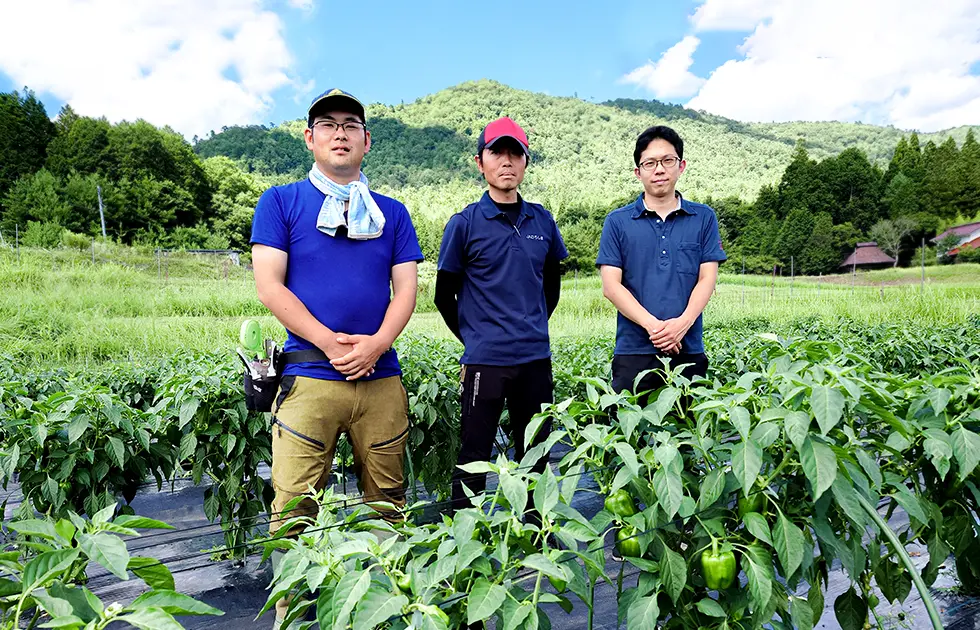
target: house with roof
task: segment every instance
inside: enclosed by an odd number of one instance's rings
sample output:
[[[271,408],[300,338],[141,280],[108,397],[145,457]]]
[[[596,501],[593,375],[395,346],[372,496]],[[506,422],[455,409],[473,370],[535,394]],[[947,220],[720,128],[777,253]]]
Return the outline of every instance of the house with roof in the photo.
[[[931,240],[934,245],[950,235],[955,235],[959,240],[958,244],[951,249],[945,254],[948,256],[955,256],[963,248],[967,246],[974,248],[980,248],[980,221],[952,227],[946,230]]]
[[[878,269],[892,267],[896,265],[896,260],[889,256],[878,247],[876,242],[862,242],[857,244],[854,251],[840,264],[839,269],[842,271],[848,271],[854,269]]]

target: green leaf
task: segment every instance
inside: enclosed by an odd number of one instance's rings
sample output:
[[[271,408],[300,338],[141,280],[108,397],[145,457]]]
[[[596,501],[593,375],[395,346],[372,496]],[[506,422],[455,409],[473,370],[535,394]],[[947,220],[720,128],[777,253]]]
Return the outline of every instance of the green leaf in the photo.
[[[656,628],[659,617],[659,607],[657,601],[657,593],[642,597],[637,597],[629,606],[627,613],[627,630],[649,629]]]
[[[27,520],[15,521],[5,524],[5,525],[23,535],[35,536],[51,540],[57,539],[58,535],[53,523],[38,519],[25,519]]]
[[[924,525],[929,523],[929,519],[918,497],[916,496],[903,485],[900,484],[895,487],[896,490],[893,496],[897,502],[906,512],[910,516],[915,519],[920,523]]]
[[[879,465],[874,458],[863,449],[856,449],[856,456],[861,467],[868,476],[876,489],[881,487],[883,480]]]
[[[723,468],[719,467],[714,469],[710,472],[702,479],[699,494],[697,506],[701,512],[715,503],[721,496],[725,486],[725,474]]]
[[[322,591],[317,607],[317,616],[320,627],[324,630],[345,630],[350,622],[350,617],[361,598],[367,593],[371,582],[370,572],[364,571],[362,572],[350,572],[343,575],[332,592],[328,591]],[[324,594],[329,596],[328,605],[324,606]]]
[[[196,435],[192,433],[188,433],[181,438],[177,458],[179,462],[185,461],[193,455],[197,445],[197,439]]]
[[[851,481],[846,480],[843,476],[838,476],[835,480],[832,486],[832,493],[836,502],[851,523],[860,530],[864,530],[870,523],[869,518],[861,505],[858,493]]]
[[[183,627],[170,614],[163,610],[158,608],[144,608],[125,615],[120,616],[115,619],[117,621],[124,621],[143,630],[183,630]]]
[[[83,587],[66,586],[56,581],[47,587],[47,591],[56,597],[69,602],[72,608],[71,614],[81,619],[86,623],[98,618],[103,609],[101,602],[89,591]]]
[[[960,481],[965,480],[974,470],[980,463],[980,435],[968,430],[961,425],[951,436],[951,444],[953,453],[959,466],[959,477]]]
[[[130,557],[124,542],[116,536],[100,532],[93,534],[78,534],[78,540],[80,548],[89,558],[102,566],[121,579],[128,580],[127,569]]]
[[[803,447],[800,451],[801,461],[804,472],[811,484],[813,491],[813,500],[816,501],[825,491],[831,487],[837,475],[837,458],[832,448],[809,437],[804,442]]]
[[[225,613],[222,611],[186,595],[170,590],[153,590],[138,597],[132,602],[131,607],[158,608],[172,615],[214,615],[219,616]]]
[[[6,578],[0,578],[0,598],[5,598],[13,595],[17,595],[21,594],[22,584]]]
[[[109,436],[108,441],[111,452],[114,457],[116,462],[120,468],[125,468],[125,446],[119,438],[113,436]]]
[[[546,575],[564,581],[567,577],[560,567],[549,558],[541,553],[535,553],[525,558],[522,562],[522,566],[535,570],[540,571]]]
[[[216,493],[211,488],[205,492],[203,509],[205,514],[208,520],[213,522],[217,517],[220,510],[220,501]]]
[[[793,624],[797,630],[813,630],[814,625],[813,612],[810,604],[807,599],[796,597],[791,597],[791,612]]]
[[[527,486],[523,480],[515,476],[506,470],[502,470],[499,475],[499,484],[507,501],[515,514],[521,515],[525,512],[528,497],[527,494]]]
[[[116,503],[114,502],[99,510],[96,514],[92,516],[92,523],[97,524],[103,524],[108,522],[112,517],[115,511]]]
[[[472,625],[490,618],[502,605],[507,595],[506,591],[503,587],[496,584],[491,584],[485,577],[480,577],[474,584],[468,599],[467,616],[467,622]]]
[[[743,495],[747,496],[752,489],[762,467],[762,460],[763,452],[760,446],[750,439],[735,445],[732,450],[732,471],[741,484]]]
[[[712,617],[723,618],[727,618],[727,612],[723,609],[719,603],[709,597],[705,597],[697,602],[696,606],[701,613]]]
[[[730,419],[744,442],[750,438],[751,418],[749,411],[743,407],[739,406],[735,406],[730,411]]]
[[[71,603],[64,599],[56,597],[42,589],[35,589],[31,596],[39,603],[41,607],[49,616],[54,618],[72,615],[73,612]]]
[[[936,388],[930,392],[928,397],[931,404],[936,415],[942,414],[952,396],[952,392],[950,390],[943,388]]]
[[[841,626],[842,630],[862,630],[867,619],[868,615],[868,608],[866,603],[863,598],[856,593],[852,586],[848,591],[842,594],[835,600],[834,609],[837,619]]]
[[[552,511],[555,506],[559,501],[560,493],[559,485],[550,466],[546,466],[544,472],[540,474],[534,485],[533,496],[534,504],[542,518],[546,518]]]
[[[805,539],[801,530],[782,513],[780,513],[773,531],[774,545],[785,577],[791,577],[801,564],[804,556]]]
[[[65,549],[55,551],[45,552],[31,560],[25,567],[20,580],[24,586],[24,592],[29,592],[44,585],[47,581],[69,567],[78,557],[80,553],[78,549]]]
[[[772,594],[772,582],[774,577],[771,558],[766,550],[758,545],[748,545],[741,559],[742,568],[748,579],[750,598],[753,605],[753,610],[762,609],[767,606]]]
[[[813,412],[821,431],[824,436],[840,422],[843,413],[845,402],[843,394],[835,388],[827,386],[814,385],[811,392],[810,401]]]
[[[677,512],[681,504],[683,493],[683,487],[680,475],[672,470],[669,471],[665,468],[661,467],[654,473],[653,482],[654,489],[657,495],[657,500],[661,507],[666,513],[668,519],[672,518]]]
[[[625,442],[616,442],[614,448],[626,467],[634,477],[640,477],[639,464],[636,453],[632,446]]]
[[[141,557],[131,557],[127,566],[134,574],[145,582],[151,589],[172,590],[176,589],[173,577],[169,570],[165,565],[155,558]]]
[[[80,415],[73,418],[67,429],[68,443],[71,444],[78,440],[89,426],[88,416]]]
[[[743,517],[743,522],[746,526],[747,530],[757,539],[762,541],[771,546],[774,544],[768,523],[762,514],[755,512],[748,512]]]
[[[73,615],[65,615],[67,616],[56,617],[45,623],[38,626],[42,628],[73,628],[85,626],[86,622],[79,618]]]
[[[175,530],[174,526],[161,521],[145,517],[124,514],[115,518],[112,523],[134,529],[158,529]]]
[[[398,595],[393,597],[391,593],[374,591],[369,590],[362,600],[355,614],[353,626],[353,630],[373,630],[393,616],[399,614],[405,606],[409,603],[409,599],[404,595]]]
[[[664,547],[664,554],[661,560],[660,567],[660,574],[664,589],[676,605],[686,585],[687,579],[687,563],[683,556],[668,547]]]
[[[190,398],[182,403],[179,412],[178,423],[178,427],[182,429],[195,415],[201,402],[199,398]]]

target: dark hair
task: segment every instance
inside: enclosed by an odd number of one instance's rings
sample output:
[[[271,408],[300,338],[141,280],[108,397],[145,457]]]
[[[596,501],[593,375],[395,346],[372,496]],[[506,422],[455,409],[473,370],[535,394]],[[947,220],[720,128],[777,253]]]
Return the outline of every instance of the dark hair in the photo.
[[[676,131],[671,128],[666,126],[658,125],[649,128],[642,132],[637,139],[633,155],[635,164],[638,167],[641,154],[646,150],[651,142],[657,139],[662,139],[673,145],[679,159],[683,160],[683,141]]]

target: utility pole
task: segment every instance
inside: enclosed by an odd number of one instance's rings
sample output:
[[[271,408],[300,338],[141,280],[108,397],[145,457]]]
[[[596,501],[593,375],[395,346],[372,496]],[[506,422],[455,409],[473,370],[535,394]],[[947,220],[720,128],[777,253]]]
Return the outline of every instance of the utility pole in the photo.
[[[97,192],[99,208],[100,217],[101,229],[102,236],[105,241],[106,238],[106,229],[104,215],[103,203],[101,193],[101,186],[97,184]]]

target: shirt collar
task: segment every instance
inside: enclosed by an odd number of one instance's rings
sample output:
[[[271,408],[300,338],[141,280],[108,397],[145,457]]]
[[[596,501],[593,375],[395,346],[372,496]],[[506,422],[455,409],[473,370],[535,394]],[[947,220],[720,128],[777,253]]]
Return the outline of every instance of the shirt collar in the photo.
[[[647,210],[645,206],[643,193],[641,193],[633,205],[633,209],[631,213],[631,218],[636,219],[641,217],[645,214],[656,215],[653,211]],[[684,199],[680,192],[674,192],[678,201],[678,207],[673,211],[680,211],[692,215],[698,214],[694,204]]]
[[[499,216],[503,216],[504,213],[500,210],[490,197],[489,192],[485,192],[478,203],[479,207],[487,219],[492,219]],[[531,206],[524,200],[522,196],[519,196],[521,206],[520,215],[530,217],[534,216]]]

